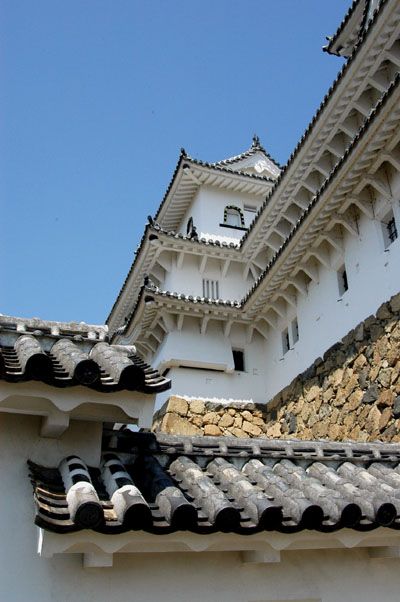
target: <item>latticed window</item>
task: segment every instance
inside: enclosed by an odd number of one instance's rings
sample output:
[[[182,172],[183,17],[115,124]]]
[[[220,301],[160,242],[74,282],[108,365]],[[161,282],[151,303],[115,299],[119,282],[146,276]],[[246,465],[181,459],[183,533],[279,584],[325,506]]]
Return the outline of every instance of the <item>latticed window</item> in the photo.
[[[396,221],[392,210],[390,210],[385,216],[381,223],[384,241],[385,250],[398,238],[398,233]]]
[[[394,217],[392,217],[388,222],[386,226],[387,230],[387,234],[390,241],[391,242],[395,242],[393,241],[397,239],[398,235],[396,223]]]
[[[203,280],[203,297],[214,299],[219,299],[219,284],[218,280],[204,279]]]

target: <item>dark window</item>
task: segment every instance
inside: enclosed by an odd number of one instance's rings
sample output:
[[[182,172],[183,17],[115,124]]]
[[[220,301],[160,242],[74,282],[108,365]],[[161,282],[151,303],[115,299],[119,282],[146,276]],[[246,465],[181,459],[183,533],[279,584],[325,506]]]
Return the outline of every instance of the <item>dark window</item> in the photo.
[[[283,354],[287,353],[289,351],[290,347],[289,332],[287,327],[282,333],[282,346]]]
[[[296,318],[291,322],[292,338],[293,344],[295,344],[299,339],[299,331],[297,318]]]
[[[395,219],[393,216],[388,222],[386,226],[387,230],[388,239],[392,242],[397,239],[398,235]]]
[[[386,215],[382,221],[382,227],[384,242],[384,246],[386,250],[398,237],[398,234],[396,221],[392,209]]]
[[[349,288],[347,274],[345,266],[342,266],[338,271],[337,275],[338,279],[338,283],[339,293],[341,297]]]
[[[243,371],[245,370],[244,361],[244,354],[243,350],[234,349],[232,350],[234,362],[234,369],[237,371]]]
[[[345,292],[346,291],[348,290],[348,284],[347,273],[345,269],[344,269],[341,275],[343,284],[343,288]]]

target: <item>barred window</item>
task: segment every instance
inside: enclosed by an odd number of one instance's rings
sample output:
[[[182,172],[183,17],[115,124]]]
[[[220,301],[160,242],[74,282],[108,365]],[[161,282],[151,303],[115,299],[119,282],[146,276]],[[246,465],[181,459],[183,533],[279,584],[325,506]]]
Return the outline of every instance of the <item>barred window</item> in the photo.
[[[386,250],[398,237],[398,233],[396,221],[392,209],[386,215],[382,221],[382,229],[384,240],[384,245]]]
[[[219,280],[203,279],[202,283],[203,287],[203,297],[214,299],[219,299]]]

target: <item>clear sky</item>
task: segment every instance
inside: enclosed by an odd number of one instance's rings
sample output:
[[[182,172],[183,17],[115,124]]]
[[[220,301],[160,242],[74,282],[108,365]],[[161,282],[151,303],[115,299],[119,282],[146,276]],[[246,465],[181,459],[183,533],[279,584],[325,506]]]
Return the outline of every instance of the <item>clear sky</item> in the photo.
[[[0,92],[1,153],[1,313],[21,316],[104,323],[129,268],[148,214],[154,214],[169,182],[182,146],[194,157],[214,162],[239,153],[250,147],[252,135],[257,132],[267,150],[284,165],[344,61],[320,51],[326,37],[335,31],[350,4],[350,0],[163,0],[1,0],[0,44],[3,81]]]

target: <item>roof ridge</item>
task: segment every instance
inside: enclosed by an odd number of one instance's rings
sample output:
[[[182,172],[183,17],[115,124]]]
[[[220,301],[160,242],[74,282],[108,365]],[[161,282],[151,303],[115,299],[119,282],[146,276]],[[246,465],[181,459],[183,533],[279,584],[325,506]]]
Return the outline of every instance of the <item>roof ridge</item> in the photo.
[[[375,11],[371,20],[369,27],[363,32],[348,59],[343,65],[321,102],[319,106],[288,159],[287,163],[283,166],[281,171],[274,183],[272,190],[257,213],[254,219],[249,226],[248,230],[243,236],[241,240],[241,247],[245,243],[270,201],[276,191],[287,174],[292,164],[306,141],[313,130],[315,125],[327,104],[333,93],[347,72],[357,55],[362,43],[370,32],[376,21],[377,17],[379,11]],[[383,7],[389,0],[380,0],[379,8]]]
[[[331,36],[327,36],[328,44],[321,49],[326,52],[330,53],[330,49],[337,39],[349,21],[351,17],[362,0],[353,0],[353,1],[343,18],[338,27],[335,33]]]
[[[239,154],[220,161],[214,162],[209,165],[216,166],[221,166],[235,163],[252,156],[258,152],[262,152],[274,165],[280,169],[283,167],[266,151],[265,147],[261,144],[259,136],[257,134],[253,134],[252,143],[250,147],[246,150]]]

